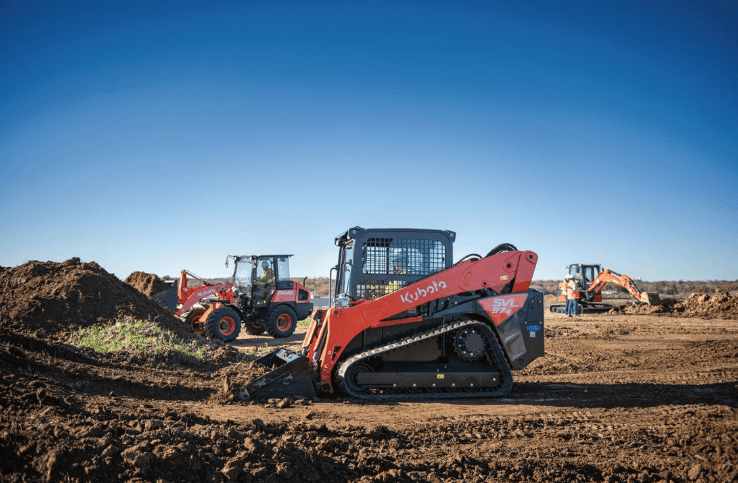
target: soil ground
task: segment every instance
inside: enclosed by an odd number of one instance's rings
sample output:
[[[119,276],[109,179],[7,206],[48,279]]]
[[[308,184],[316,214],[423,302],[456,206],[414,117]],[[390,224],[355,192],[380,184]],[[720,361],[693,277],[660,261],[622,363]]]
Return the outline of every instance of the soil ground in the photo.
[[[264,371],[252,359],[278,345],[298,350],[305,327],[286,340],[243,334],[232,345],[209,347],[203,360],[169,351],[147,356],[131,353],[100,354],[71,345],[79,328],[115,323],[118,318],[135,317],[172,332],[184,342],[203,344],[182,322],[166,313],[138,290],[94,264],[72,259],[62,263],[32,262],[0,272],[0,482],[181,481],[299,482],[392,481],[456,482],[573,482],[738,482],[738,299],[725,293],[698,297],[653,313],[632,313],[629,309],[573,318],[546,313],[546,355],[515,375],[517,384],[506,398],[470,401],[365,403],[350,399],[287,399],[244,403],[236,396],[243,382]]]
[[[129,360],[82,351],[58,342],[5,331],[0,340],[0,357],[3,391],[0,400],[0,481],[447,481],[664,481],[737,481],[738,468],[738,321],[644,315],[588,315],[577,318],[546,314],[547,355],[516,375],[516,385],[507,398],[475,401],[364,403],[348,400],[277,400],[264,403],[241,403],[229,394],[232,375],[248,374],[251,364],[240,357],[276,346],[299,347],[304,327],[286,341],[244,334],[229,348],[217,349],[207,362]]]

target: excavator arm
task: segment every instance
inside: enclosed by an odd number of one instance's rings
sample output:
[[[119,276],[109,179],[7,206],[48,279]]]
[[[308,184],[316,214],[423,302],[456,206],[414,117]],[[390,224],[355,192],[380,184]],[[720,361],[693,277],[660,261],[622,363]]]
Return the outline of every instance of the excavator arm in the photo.
[[[615,272],[608,268],[600,272],[587,289],[589,293],[599,294],[606,284],[610,282],[623,287],[639,302],[652,305],[661,305],[660,296],[656,293],[641,292],[630,277],[628,275]]]

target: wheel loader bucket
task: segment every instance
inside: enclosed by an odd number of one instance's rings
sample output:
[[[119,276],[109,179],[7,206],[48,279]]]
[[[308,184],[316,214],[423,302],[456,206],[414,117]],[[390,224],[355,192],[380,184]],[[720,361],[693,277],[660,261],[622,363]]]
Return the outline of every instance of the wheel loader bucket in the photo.
[[[642,293],[642,302],[643,302],[650,305],[661,305],[662,303],[660,297],[658,293],[650,292],[646,292]]]
[[[304,356],[299,356],[281,348],[257,360],[256,362],[268,366],[277,365],[272,371],[250,382],[246,387],[247,399],[264,399],[294,397],[302,397],[311,399],[317,397],[313,382],[312,373],[308,358]]]
[[[171,288],[165,291],[152,295],[151,298],[153,300],[173,314],[176,310],[178,301],[178,296],[179,280],[176,280]]]

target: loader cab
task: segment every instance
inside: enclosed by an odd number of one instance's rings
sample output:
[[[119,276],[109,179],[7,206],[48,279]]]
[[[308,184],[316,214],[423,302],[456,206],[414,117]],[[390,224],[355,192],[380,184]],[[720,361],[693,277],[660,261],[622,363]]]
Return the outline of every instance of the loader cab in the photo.
[[[282,287],[291,288],[289,265],[289,258],[293,255],[251,255],[231,257],[235,260],[234,279],[234,284],[251,302],[251,306],[256,308],[268,305],[275,290]]]
[[[334,295],[337,300],[343,300],[344,296],[354,300],[365,299],[369,300],[381,297],[419,280],[451,267],[453,263],[453,244],[456,232],[437,230],[409,229],[367,229],[355,227],[336,237],[335,242],[340,249]]]

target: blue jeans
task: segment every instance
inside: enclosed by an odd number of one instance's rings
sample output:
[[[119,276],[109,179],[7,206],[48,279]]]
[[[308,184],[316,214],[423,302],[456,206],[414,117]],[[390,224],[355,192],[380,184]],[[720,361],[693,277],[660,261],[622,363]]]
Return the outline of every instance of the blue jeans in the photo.
[[[567,300],[566,309],[566,315],[578,316],[578,301],[575,297],[575,299],[571,299]]]

